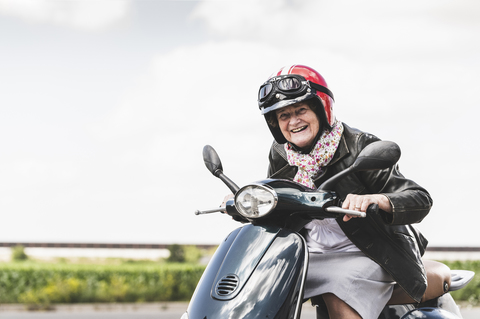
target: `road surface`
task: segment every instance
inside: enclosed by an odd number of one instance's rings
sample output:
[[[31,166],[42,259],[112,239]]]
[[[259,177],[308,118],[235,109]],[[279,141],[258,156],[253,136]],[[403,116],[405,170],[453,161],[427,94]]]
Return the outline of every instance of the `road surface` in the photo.
[[[157,303],[153,304],[125,304],[103,305],[65,305],[57,306],[55,311],[27,311],[21,306],[12,306],[0,305],[0,318],[4,319],[97,319],[180,319],[187,307],[187,303]],[[462,308],[462,314],[464,319],[476,319],[480,318],[480,306],[473,308]],[[304,306],[302,312],[302,319],[315,319],[315,312],[313,307],[307,302]]]

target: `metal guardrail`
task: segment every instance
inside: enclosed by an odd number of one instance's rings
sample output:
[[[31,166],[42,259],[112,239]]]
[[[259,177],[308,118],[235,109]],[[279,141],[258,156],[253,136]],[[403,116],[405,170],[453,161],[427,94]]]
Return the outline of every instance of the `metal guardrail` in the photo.
[[[9,247],[22,246],[26,248],[29,247],[54,248],[98,248],[121,249],[167,249],[171,244],[136,244],[114,243],[52,243],[12,242],[0,242],[0,247]],[[195,246],[202,249],[207,249],[212,248],[218,245],[202,245],[194,244],[191,246]],[[183,245],[190,245],[188,244],[180,244]]]
[[[171,244],[149,244],[105,243],[43,243],[21,242],[0,242],[0,247],[12,247],[16,246],[31,247],[58,248],[99,248],[122,249],[167,249]],[[480,247],[474,247],[434,246],[432,247],[427,247],[427,251],[434,252],[480,252]],[[203,249],[215,248],[218,245],[196,244],[191,245]],[[183,245],[190,245],[188,244],[180,244]]]
[[[457,247],[451,246],[453,247],[438,247],[432,246],[434,247],[427,247],[426,251],[437,252],[480,252],[480,247]]]

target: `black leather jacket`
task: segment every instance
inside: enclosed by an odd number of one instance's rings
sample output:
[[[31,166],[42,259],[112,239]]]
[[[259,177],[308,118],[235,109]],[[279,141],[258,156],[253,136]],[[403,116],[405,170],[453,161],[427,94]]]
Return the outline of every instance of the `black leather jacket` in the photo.
[[[396,165],[389,169],[356,173],[348,176],[336,185],[334,190],[343,200],[349,193],[356,194],[383,194],[387,196],[393,208],[393,213],[388,213],[381,211],[377,214],[367,214],[367,218],[354,218],[344,223],[342,217],[337,218],[337,222],[350,240],[364,253],[384,268],[405,291],[411,297],[419,303],[428,283],[421,258],[427,245],[427,241],[411,224],[420,222],[428,213],[432,205],[432,199],[426,190],[414,182],[402,176]],[[349,127],[344,123],[344,131],[339,146],[332,160],[324,169],[322,175],[314,179],[317,187],[328,178],[350,166],[365,146],[380,139],[372,135]],[[284,146],[274,142],[269,155],[270,164],[268,174],[269,178],[280,178],[293,180],[298,168],[288,165]]]

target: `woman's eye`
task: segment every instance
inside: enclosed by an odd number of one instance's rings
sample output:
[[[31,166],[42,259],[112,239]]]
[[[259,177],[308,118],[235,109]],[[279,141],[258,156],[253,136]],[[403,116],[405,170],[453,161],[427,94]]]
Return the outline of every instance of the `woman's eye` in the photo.
[[[282,114],[280,114],[279,117],[280,120],[285,120],[289,118],[289,115],[284,113]]]

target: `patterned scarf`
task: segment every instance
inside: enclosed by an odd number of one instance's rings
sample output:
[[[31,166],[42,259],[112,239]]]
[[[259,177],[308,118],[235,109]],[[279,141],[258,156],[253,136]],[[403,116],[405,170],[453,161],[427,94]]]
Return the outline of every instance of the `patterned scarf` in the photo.
[[[313,180],[314,177],[319,175],[323,167],[329,163],[333,157],[338,147],[343,131],[343,124],[336,120],[330,132],[324,131],[312,151],[308,154],[303,154],[295,151],[289,143],[285,143],[284,145],[287,155],[289,166],[297,166],[298,170],[296,175],[294,181],[304,185],[313,189],[315,186]]]

